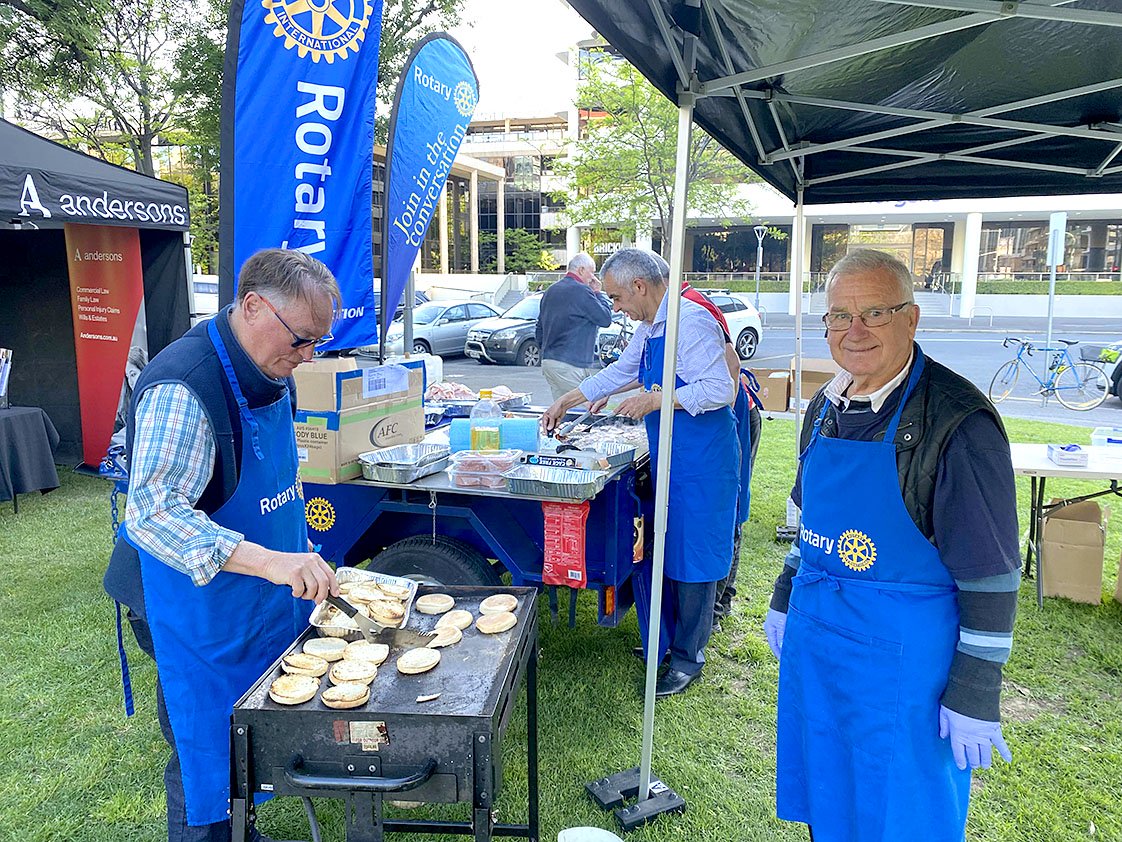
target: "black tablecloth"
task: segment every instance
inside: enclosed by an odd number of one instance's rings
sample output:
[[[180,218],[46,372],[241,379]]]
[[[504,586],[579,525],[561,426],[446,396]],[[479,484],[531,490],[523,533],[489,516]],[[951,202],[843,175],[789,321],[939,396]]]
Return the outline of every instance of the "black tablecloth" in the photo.
[[[59,442],[59,435],[46,413],[38,407],[13,407],[8,409],[0,409],[0,501],[10,500],[16,494],[34,491],[49,491],[60,485],[52,454]]]

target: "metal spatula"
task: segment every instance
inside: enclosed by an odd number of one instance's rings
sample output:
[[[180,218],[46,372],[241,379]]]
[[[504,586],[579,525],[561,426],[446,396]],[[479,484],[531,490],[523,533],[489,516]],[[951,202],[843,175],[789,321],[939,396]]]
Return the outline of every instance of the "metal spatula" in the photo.
[[[366,641],[413,647],[424,647],[436,636],[431,632],[420,632],[410,629],[383,626],[362,614],[352,605],[341,597],[328,595],[326,601],[354,620]]]

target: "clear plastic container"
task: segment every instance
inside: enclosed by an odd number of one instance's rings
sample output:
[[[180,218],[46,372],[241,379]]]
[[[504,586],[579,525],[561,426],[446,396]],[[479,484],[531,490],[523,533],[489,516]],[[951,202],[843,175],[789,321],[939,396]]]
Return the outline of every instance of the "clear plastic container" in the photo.
[[[473,451],[498,451],[501,447],[501,420],[503,416],[501,408],[492,398],[492,390],[483,388],[480,392],[480,399],[472,409],[470,415],[470,443]]]
[[[1122,427],[1111,427],[1102,426],[1094,428],[1092,432],[1091,439],[1092,446],[1105,446],[1113,448],[1118,448],[1118,455],[1122,458]]]
[[[518,450],[490,450],[484,451],[466,450],[452,454],[451,463],[448,472],[454,485],[462,487],[505,488],[508,480],[501,475],[517,464],[522,452]]]

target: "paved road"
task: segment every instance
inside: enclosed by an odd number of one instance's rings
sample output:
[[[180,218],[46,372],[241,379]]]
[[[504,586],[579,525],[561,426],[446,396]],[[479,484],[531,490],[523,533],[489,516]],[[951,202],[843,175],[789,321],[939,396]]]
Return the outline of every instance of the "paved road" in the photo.
[[[1002,341],[1006,335],[1023,336],[1044,345],[1045,334],[1042,320],[1020,319],[984,328],[964,329],[958,320],[931,319],[923,322],[917,338],[929,355],[962,374],[985,392],[1000,364],[1014,355],[1014,349],[1002,348]],[[531,391],[534,403],[546,405],[551,402],[549,389],[538,369],[513,366],[485,366],[464,358],[447,358],[445,362],[445,375],[476,389],[502,383],[517,391]],[[1039,400],[1005,401],[999,407],[1002,414],[1011,417],[1032,418],[1089,427],[1122,425],[1122,400],[1110,396],[1098,409],[1085,412],[1071,411],[1052,398],[1043,408]],[[771,324],[765,328],[760,348],[751,365],[761,368],[786,368],[794,353],[794,325],[792,317],[769,317]],[[1056,322],[1053,336],[1103,344],[1122,338],[1122,326],[1113,331],[1109,322],[1085,320],[1069,320]],[[818,316],[804,319],[803,357],[826,358],[829,353]],[[1042,356],[1036,355],[1031,360],[1040,361]]]

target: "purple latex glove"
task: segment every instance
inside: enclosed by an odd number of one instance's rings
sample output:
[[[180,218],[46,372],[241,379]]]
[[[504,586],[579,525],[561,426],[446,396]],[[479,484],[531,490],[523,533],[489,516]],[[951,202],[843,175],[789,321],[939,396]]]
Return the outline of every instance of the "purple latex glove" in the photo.
[[[996,748],[1000,756],[1007,762],[1012,762],[1012,755],[1003,738],[1000,723],[972,718],[958,713],[940,704],[939,715],[939,730],[940,738],[949,738],[956,765],[961,770],[979,768],[991,768],[992,749]]]
[[[780,659],[787,617],[786,613],[779,612],[769,608],[764,623],[764,629],[768,644],[776,659]]]

